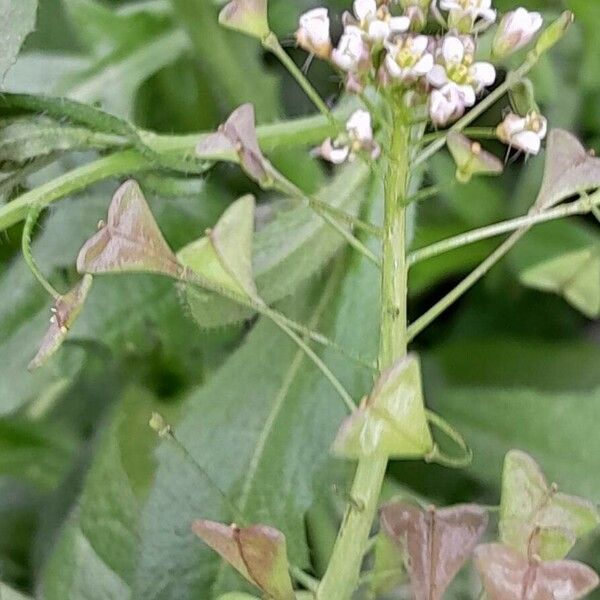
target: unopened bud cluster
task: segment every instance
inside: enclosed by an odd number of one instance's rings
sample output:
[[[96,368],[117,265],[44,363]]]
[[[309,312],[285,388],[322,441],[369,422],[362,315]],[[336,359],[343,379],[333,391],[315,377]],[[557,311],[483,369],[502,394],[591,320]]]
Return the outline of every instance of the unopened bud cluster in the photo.
[[[492,62],[476,60],[478,36],[497,22],[497,13],[489,0],[354,0],[351,12],[345,12],[342,18],[344,28],[338,43],[334,45],[331,38],[329,14],[327,8],[315,8],[302,15],[296,37],[298,45],[320,58],[329,61],[341,74],[348,92],[361,94],[369,87],[383,91],[412,107],[425,107],[431,122],[435,127],[443,127],[458,120],[496,80],[496,70]],[[542,27],[541,14],[519,8],[504,15],[497,27],[492,44],[492,56],[501,58],[524,47]],[[362,112],[354,115],[348,123],[348,133],[335,140],[327,140],[321,149],[322,156],[335,163],[344,162],[365,149],[372,156],[377,156],[377,146],[373,140],[370,120]],[[501,139],[526,152],[535,153],[540,149],[530,132],[540,141],[545,134],[545,123],[540,115],[516,116],[525,123],[518,123],[522,131],[516,133],[516,122],[498,130]],[[433,23],[440,23],[444,33],[429,36],[422,32]]]

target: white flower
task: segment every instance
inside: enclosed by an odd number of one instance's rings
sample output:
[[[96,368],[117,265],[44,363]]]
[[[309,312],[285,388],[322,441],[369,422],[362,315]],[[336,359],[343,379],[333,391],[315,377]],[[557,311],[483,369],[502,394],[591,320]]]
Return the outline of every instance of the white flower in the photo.
[[[547,119],[535,111],[531,111],[525,118],[513,113],[508,114],[504,120],[497,128],[497,134],[500,140],[512,147],[516,148],[528,154],[538,155],[541,147],[541,142],[545,137],[547,133]]]
[[[300,17],[299,28],[296,33],[296,39],[299,46],[321,58],[329,58],[332,47],[330,35],[330,22],[327,8],[316,8],[305,13]]]
[[[398,79],[404,82],[413,82],[430,71],[434,65],[433,55],[428,51],[429,41],[429,37],[422,35],[408,36],[398,38],[394,43],[386,43],[387,54],[385,58],[385,67],[391,77]]]
[[[496,33],[493,43],[493,54],[497,57],[504,57],[520,49],[530,42],[535,34],[543,26],[543,19],[540,13],[536,12],[530,12],[523,8],[519,8],[514,11],[507,13],[503,18]]]
[[[357,26],[361,28],[367,35],[369,40],[373,42],[382,42],[388,38],[392,33],[399,33],[406,32],[410,26],[410,19],[405,16],[392,16],[386,4],[378,7],[375,0],[355,0],[353,6],[354,14],[357,20]]]
[[[429,112],[433,125],[442,127],[459,118],[465,113],[465,103],[458,90],[457,86],[450,83],[438,90],[438,89],[432,90],[429,100]]]
[[[473,62],[474,45],[471,38],[461,38],[454,36],[447,36],[443,41],[438,54],[438,63],[427,74],[427,79],[432,86],[439,89],[445,88],[450,85],[455,88],[464,105],[468,107],[473,106],[476,101],[476,94],[482,91],[485,87],[494,84],[496,73],[494,66],[487,62]]]
[[[346,26],[343,34],[341,37],[337,48],[333,50],[331,56],[334,63],[344,71],[358,71],[365,63],[369,57],[369,49],[363,38],[363,31],[357,27],[353,26]]]
[[[371,117],[370,113],[364,110],[357,110],[351,115],[346,124],[346,134],[342,134],[335,141],[330,138],[326,139],[317,151],[318,155],[334,164],[341,164],[347,160],[352,161],[359,152],[368,152],[373,160],[379,156],[380,150],[378,145],[373,138],[373,133]]]
[[[439,6],[442,10],[449,11],[449,15],[448,24],[451,29],[456,29],[462,33],[469,33],[473,31],[476,22],[481,19],[480,25],[485,28],[496,21],[496,11],[491,8],[492,4],[492,0],[440,0]]]

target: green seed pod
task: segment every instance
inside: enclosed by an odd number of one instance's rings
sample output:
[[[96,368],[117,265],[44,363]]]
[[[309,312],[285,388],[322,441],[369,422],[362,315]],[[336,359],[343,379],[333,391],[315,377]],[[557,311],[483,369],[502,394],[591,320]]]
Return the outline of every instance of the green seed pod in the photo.
[[[521,116],[525,116],[531,112],[541,113],[538,104],[536,103],[534,89],[531,80],[526,78],[516,84],[509,92],[510,105],[515,113]]]
[[[219,15],[219,23],[225,27],[242,32],[262,40],[270,33],[270,28],[268,23],[267,8],[267,0],[231,0],[222,10]]]

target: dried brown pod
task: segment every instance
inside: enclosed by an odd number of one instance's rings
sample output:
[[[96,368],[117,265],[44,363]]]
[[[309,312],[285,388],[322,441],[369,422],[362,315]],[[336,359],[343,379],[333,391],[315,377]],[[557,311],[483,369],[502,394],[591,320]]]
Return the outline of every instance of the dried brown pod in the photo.
[[[192,525],[192,531],[251,583],[263,591],[272,600],[296,600],[290,578],[285,536],[278,530],[265,525],[257,525],[241,528],[233,524],[229,526],[221,523],[197,519]]]
[[[381,524],[384,531],[405,554],[415,600],[439,600],[460,569],[468,559],[487,526],[488,516],[485,510],[477,505],[467,504],[441,509],[430,508],[425,510],[413,505],[402,502],[386,504],[381,511]]]
[[[475,562],[483,583],[488,600],[576,600],[585,596],[598,586],[599,580],[597,574],[589,567],[576,561],[564,560],[543,562],[537,557],[527,558],[503,544],[486,544],[478,547],[475,551]]]
[[[120,187],[115,194],[109,207],[107,222],[100,224],[98,232],[83,245],[77,259],[77,270],[82,273],[145,272],[159,273],[177,278],[182,268],[164,238],[152,214],[137,182],[129,180]]]

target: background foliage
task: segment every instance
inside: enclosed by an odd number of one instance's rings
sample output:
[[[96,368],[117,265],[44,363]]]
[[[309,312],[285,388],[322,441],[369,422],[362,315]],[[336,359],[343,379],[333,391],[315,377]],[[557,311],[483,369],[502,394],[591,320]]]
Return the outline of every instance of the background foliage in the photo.
[[[320,572],[326,560],[347,481],[346,465],[327,459],[327,451],[343,413],[334,393],[298,350],[268,322],[250,322],[209,330],[197,328],[172,283],[153,276],[99,278],[69,342],[48,366],[32,375],[25,370],[47,323],[49,301],[19,256],[20,226],[13,226],[0,241],[0,576],[11,587],[52,600],[212,598],[239,585],[229,569],[189,532],[192,518],[228,519],[224,501],[192,463],[169,447],[159,448],[146,422],[156,408],[175,424],[181,440],[220,487],[238,499],[249,519],[271,523],[286,532],[292,561]],[[549,476],[570,491],[600,502],[600,369],[600,329],[558,297],[527,289],[519,283],[519,267],[534,253],[549,257],[564,249],[564,240],[589,239],[589,226],[583,218],[539,227],[505,261],[414,344],[423,355],[427,402],[463,432],[476,453],[473,465],[463,473],[412,463],[392,464],[388,484],[390,492],[405,486],[441,505],[466,500],[497,504],[502,455],[513,446],[533,453]],[[3,85],[9,90],[67,94],[133,120],[139,126],[167,133],[213,130],[234,107],[248,100],[256,105],[259,123],[311,112],[310,105],[286,74],[251,41],[216,27],[217,2],[184,0],[162,1],[40,0],[37,26]],[[327,233],[308,230],[291,241],[286,255],[274,254],[272,241],[286,236],[300,217],[275,198],[259,193],[265,224],[262,247],[266,278],[288,313],[328,334],[355,354],[373,359],[377,342],[378,278],[372,266],[351,254],[339,252]],[[597,47],[600,4],[586,0],[527,0],[527,7],[553,15],[565,7],[575,11],[577,27],[533,72],[539,101],[552,126],[574,130],[588,146],[600,152],[600,54]],[[419,247],[446,236],[524,212],[537,194],[544,156],[511,164],[501,178],[450,187],[453,171],[449,157],[438,156],[424,178],[444,185],[442,195],[419,206],[413,245]],[[36,231],[34,250],[42,268],[61,289],[76,279],[73,259],[104,213],[117,182],[111,181],[54,205]],[[255,190],[235,167],[217,167],[193,193],[162,196],[149,181],[142,181],[168,242],[177,249],[199,236],[237,195]],[[484,242],[420,264],[411,275],[412,316],[418,315],[489,252],[495,242]],[[270,157],[286,175],[311,191],[321,188],[329,174],[304,148],[276,152]],[[281,38],[291,40],[299,13],[314,4],[306,0],[270,0],[272,26]],[[370,373],[326,350],[322,355],[357,399],[370,388]],[[71,152],[23,185],[35,185],[90,158]],[[335,100],[340,88],[325,66],[315,63],[309,71],[324,97]],[[585,543],[580,556],[599,569],[600,538]],[[378,211],[381,191],[366,182],[363,211]],[[329,0],[338,28],[347,0]],[[481,122],[490,126],[500,121],[501,105]],[[515,7],[514,0],[495,0],[499,10]],[[0,155],[9,141],[0,129]],[[290,50],[300,63],[304,54]]]

